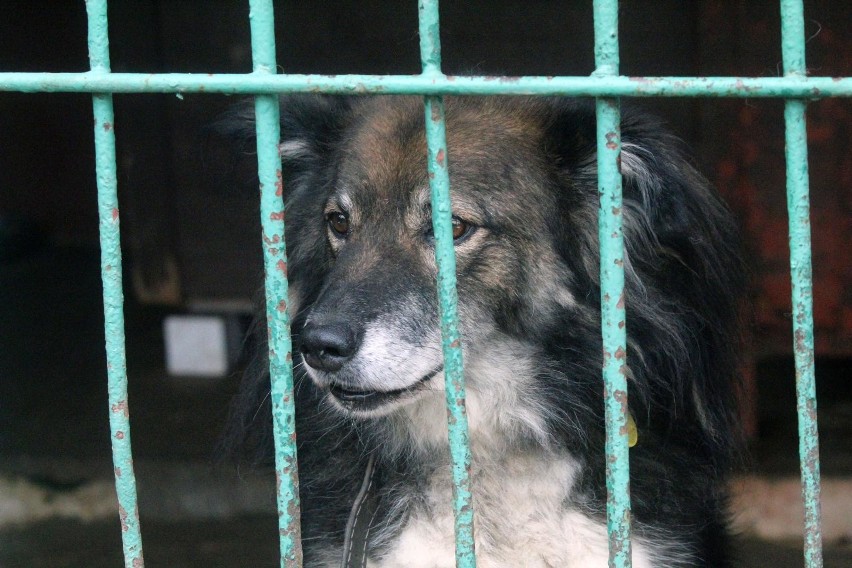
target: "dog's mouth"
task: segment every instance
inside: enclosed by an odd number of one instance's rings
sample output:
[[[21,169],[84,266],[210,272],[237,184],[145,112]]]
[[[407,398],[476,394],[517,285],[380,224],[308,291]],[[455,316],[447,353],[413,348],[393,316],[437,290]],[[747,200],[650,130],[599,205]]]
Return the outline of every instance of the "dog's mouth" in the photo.
[[[352,412],[367,412],[380,409],[395,402],[410,398],[424,389],[427,383],[443,370],[443,365],[437,369],[429,373],[408,387],[389,391],[377,390],[356,389],[333,382],[328,387],[329,393],[341,406]]]

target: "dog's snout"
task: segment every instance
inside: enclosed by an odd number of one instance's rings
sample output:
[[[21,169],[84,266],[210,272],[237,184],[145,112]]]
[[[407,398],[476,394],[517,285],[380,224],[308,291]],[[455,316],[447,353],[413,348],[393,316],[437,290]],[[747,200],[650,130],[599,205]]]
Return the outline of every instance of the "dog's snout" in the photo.
[[[308,323],[303,329],[301,335],[301,352],[307,364],[315,369],[334,372],[339,370],[355,353],[359,345],[356,335],[347,323],[319,324]]]

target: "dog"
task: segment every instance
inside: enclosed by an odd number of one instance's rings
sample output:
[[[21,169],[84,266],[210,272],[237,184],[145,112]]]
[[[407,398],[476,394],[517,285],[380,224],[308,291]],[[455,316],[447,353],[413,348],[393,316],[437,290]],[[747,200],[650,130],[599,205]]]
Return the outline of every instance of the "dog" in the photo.
[[[286,233],[297,403],[297,427],[304,558],[307,567],[447,568],[455,565],[444,383],[422,98],[398,96],[347,97],[295,95],[281,97],[281,153],[285,175]],[[447,140],[460,317],[472,458],[471,473],[477,559],[479,567],[603,567],[607,565],[606,499],[598,235],[598,197],[594,104],[580,99],[519,97],[446,97]],[[737,230],[731,213],[687,158],[679,141],[652,119],[628,108],[623,111],[620,165],[623,181],[629,413],[639,438],[630,450],[633,567],[729,567],[725,479],[737,460],[739,433],[736,410],[738,313],[744,280]],[[230,438],[266,460],[271,454],[268,371],[262,355],[248,372],[235,401]],[[221,127],[249,155],[254,149],[254,114],[249,106],[232,111]]]

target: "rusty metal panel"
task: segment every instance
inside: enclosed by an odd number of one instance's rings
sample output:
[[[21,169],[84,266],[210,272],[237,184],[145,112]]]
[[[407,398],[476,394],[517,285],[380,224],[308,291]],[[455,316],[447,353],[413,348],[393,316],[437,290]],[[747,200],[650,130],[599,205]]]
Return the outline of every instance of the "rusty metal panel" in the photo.
[[[101,268],[103,287],[109,406],[109,417],[115,482],[118,501],[125,566],[129,568],[140,568],[144,566],[136,487],[131,448],[127,378],[121,254],[117,189],[115,131],[112,95],[108,93],[93,94],[94,130],[101,256]],[[88,22],[88,42],[91,71],[93,75],[110,73],[107,7],[107,0],[93,0],[86,3]]]
[[[621,130],[620,102],[618,98],[602,97],[596,100],[598,190],[600,195],[599,230],[601,292],[601,324],[603,348],[603,396],[605,409],[606,445],[607,526],[609,549],[609,566],[613,568],[628,568],[632,566],[628,412],[626,322],[624,287],[624,249],[622,205],[622,181],[620,168]],[[615,77],[619,72],[618,2],[614,0],[594,0],[595,49],[595,77]]]
[[[274,95],[259,95],[255,99],[258,171],[261,196],[261,219],[264,265],[271,391],[270,397],[272,406],[278,516],[282,568],[298,568],[302,563],[295,421],[295,407],[290,329],[290,321],[287,306],[288,290],[281,160],[278,149],[280,138],[280,115],[278,97]],[[250,15],[254,74],[261,76],[276,74],[276,65],[273,6],[271,0],[250,0]]]
[[[428,152],[428,169],[431,189],[432,219],[435,242],[435,253],[438,270],[438,288],[448,423],[453,485],[453,507],[455,523],[455,554],[457,568],[474,568],[476,564],[474,541],[474,512],[472,500],[470,475],[471,457],[466,408],[461,339],[458,327],[456,277],[448,165],[450,157],[446,147],[446,128],[443,98],[438,95],[425,97],[425,124]],[[419,8],[421,59],[424,76],[443,77],[441,70],[440,32],[437,0],[420,0]]]
[[[796,377],[799,446],[802,493],[804,504],[804,555],[806,568],[820,568],[823,564],[821,542],[819,445],[814,360],[814,338],[809,184],[805,109],[807,102],[801,99],[787,99],[785,103],[785,144],[792,295],[794,354]],[[781,0],[782,35],[782,53],[785,76],[793,78],[806,77],[804,15],[802,0]]]

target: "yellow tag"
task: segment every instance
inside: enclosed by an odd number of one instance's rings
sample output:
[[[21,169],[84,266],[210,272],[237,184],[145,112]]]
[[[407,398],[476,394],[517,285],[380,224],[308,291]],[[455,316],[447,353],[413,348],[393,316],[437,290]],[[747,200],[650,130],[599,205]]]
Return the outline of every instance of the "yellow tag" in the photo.
[[[634,419],[631,412],[631,414],[628,414],[627,426],[628,432],[628,439],[629,447],[633,447],[637,444],[638,440],[638,430]]]

